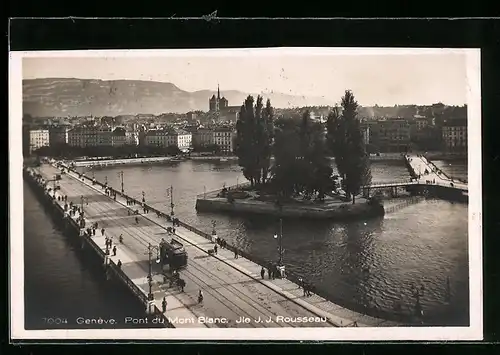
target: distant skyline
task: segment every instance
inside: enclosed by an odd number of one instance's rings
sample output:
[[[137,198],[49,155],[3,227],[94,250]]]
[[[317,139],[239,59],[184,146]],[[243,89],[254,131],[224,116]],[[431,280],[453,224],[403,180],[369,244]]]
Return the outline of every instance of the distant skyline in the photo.
[[[435,54],[370,54],[366,55],[352,54],[324,54],[306,55],[302,52],[295,54],[289,50],[286,54],[261,54],[252,50],[236,55],[209,55],[170,56],[164,52],[163,56],[122,57],[116,56],[104,57],[86,56],[84,51],[77,57],[28,57],[23,59],[23,79],[52,78],[68,78],[114,80],[139,80],[169,82],[186,91],[216,90],[219,84],[222,91],[235,90],[250,93],[268,93],[272,92],[309,97],[322,97],[334,103],[339,101],[345,90],[352,90],[359,104],[365,106],[388,106],[412,104],[427,105],[439,102],[450,105],[462,105],[466,103],[466,92],[467,84],[465,52],[445,51]]]

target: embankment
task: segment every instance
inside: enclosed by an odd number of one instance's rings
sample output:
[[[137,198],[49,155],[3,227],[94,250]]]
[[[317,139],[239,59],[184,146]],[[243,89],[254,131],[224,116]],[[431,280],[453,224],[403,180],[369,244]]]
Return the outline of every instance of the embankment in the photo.
[[[315,206],[299,205],[285,205],[278,207],[275,203],[252,200],[233,200],[231,202],[224,198],[204,198],[198,197],[196,203],[196,210],[200,212],[222,212],[238,214],[260,214],[292,218],[321,219],[326,219],[343,221],[353,219],[358,219],[375,217],[384,215],[384,209],[382,204],[375,202],[366,201],[355,203],[336,203],[329,206],[323,206],[319,207]]]

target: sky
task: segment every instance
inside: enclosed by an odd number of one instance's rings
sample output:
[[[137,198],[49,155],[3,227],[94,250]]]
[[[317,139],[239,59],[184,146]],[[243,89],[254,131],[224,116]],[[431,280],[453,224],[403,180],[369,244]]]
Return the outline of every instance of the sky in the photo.
[[[463,105],[466,101],[466,53],[448,50],[435,54],[340,54],[332,52],[310,55],[303,51],[296,53],[292,51],[264,53],[250,51],[226,54],[193,53],[170,56],[164,51],[162,55],[120,56],[115,54],[86,56],[85,52],[80,52],[78,56],[46,57],[31,57],[23,59],[23,79],[46,78],[71,78],[113,80],[126,79],[170,82],[185,91],[216,90],[218,83],[223,90],[237,90],[247,93],[262,93],[277,92],[294,95],[326,98],[336,103],[347,89],[352,90],[360,105],[392,106],[396,104],[430,104],[440,102],[451,105]]]

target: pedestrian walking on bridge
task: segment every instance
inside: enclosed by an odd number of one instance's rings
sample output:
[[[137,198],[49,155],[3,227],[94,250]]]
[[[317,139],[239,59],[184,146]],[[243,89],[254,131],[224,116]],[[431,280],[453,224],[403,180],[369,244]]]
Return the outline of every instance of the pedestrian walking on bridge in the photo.
[[[121,260],[118,260],[117,264],[118,268],[122,269],[121,268],[122,264]]]
[[[117,251],[116,244],[113,248],[113,256],[116,256]]]
[[[217,251],[218,249],[217,244],[215,244],[213,249],[215,254],[217,255]]]
[[[198,303],[202,303],[203,301],[203,297],[204,299],[202,291],[200,288],[198,295]]]
[[[167,304],[166,297],[163,297],[162,304],[162,312],[164,313],[166,312]]]
[[[261,270],[260,275],[261,273],[261,278],[264,279],[265,274],[265,270],[262,266]]]
[[[105,233],[105,229],[103,228],[102,227],[101,232],[101,233],[103,237]]]

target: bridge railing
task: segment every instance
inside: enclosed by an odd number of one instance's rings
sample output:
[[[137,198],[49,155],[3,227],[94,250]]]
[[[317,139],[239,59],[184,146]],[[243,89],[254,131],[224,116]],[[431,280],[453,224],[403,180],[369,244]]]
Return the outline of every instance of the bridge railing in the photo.
[[[242,183],[237,184],[239,185],[234,185],[226,186],[226,189],[230,189],[232,190],[240,188],[246,188],[251,186],[250,182],[246,182]],[[199,199],[204,198],[205,195],[213,194],[221,192],[223,189],[224,188],[221,188],[213,190],[203,192],[203,193],[197,195],[197,199],[198,197]]]
[[[402,185],[411,185],[420,183],[417,181],[410,181],[409,179],[407,180],[388,181],[386,182],[379,182],[368,185],[362,186],[362,188],[367,188],[385,186],[390,186],[395,185],[393,186]]]

